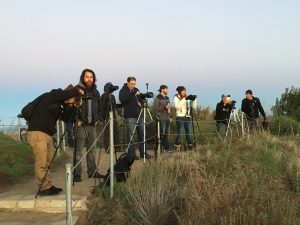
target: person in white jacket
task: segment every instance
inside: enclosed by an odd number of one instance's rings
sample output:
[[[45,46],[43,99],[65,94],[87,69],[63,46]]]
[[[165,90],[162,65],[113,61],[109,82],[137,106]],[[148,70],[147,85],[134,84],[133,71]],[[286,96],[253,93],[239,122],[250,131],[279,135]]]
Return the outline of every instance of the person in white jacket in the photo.
[[[182,146],[183,132],[185,130],[187,146],[190,151],[193,147],[193,142],[192,125],[191,110],[195,110],[197,109],[197,105],[196,96],[192,95],[187,96],[185,87],[183,86],[178,86],[175,90],[179,93],[174,96],[174,101],[176,112],[176,119],[177,135],[175,143],[175,150],[178,151],[182,150]]]

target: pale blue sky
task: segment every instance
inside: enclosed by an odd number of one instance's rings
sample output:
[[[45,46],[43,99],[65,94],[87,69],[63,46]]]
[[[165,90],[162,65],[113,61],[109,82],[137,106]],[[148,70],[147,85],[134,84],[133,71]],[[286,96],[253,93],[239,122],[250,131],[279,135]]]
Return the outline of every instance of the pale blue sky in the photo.
[[[201,105],[214,107],[223,92],[230,93],[240,102],[246,89],[251,88],[262,101],[266,108],[270,108],[276,98],[283,92],[285,87],[300,86],[300,1],[259,0],[245,1],[241,0],[189,1],[167,0],[110,1],[92,0],[81,1],[4,0],[0,1],[0,54],[1,100],[0,118],[14,116],[19,112],[21,107],[38,95],[53,88],[63,87],[70,83],[77,84],[82,68],[92,68],[98,77],[99,89],[102,93],[103,84],[110,81],[121,86],[129,75],[136,75],[138,87],[144,92],[147,81],[151,90],[155,92],[160,84],[168,84],[171,96],[177,85],[185,85],[190,93],[197,94]]]

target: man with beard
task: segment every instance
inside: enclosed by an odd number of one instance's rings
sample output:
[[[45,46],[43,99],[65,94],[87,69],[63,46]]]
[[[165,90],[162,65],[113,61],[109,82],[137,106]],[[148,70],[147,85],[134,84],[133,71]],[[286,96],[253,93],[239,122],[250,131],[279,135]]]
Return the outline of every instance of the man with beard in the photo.
[[[65,90],[59,89],[54,89],[47,93],[43,94],[36,107],[29,121],[27,137],[28,142],[33,151],[35,160],[35,176],[38,182],[38,186],[39,190],[38,195],[42,196],[53,195],[59,194],[63,189],[55,187],[52,183],[49,170],[51,165],[50,164],[54,156],[52,136],[56,133],[56,128],[55,128],[57,120],[62,116],[65,117],[71,117],[72,115],[67,115],[63,112],[62,108],[65,104],[69,104],[73,111],[75,110],[74,105],[75,99],[74,97],[79,94],[83,94],[84,92],[78,88],[70,85]]]
[[[252,90],[247,90],[245,93],[246,98],[242,101],[241,111],[245,113],[248,124],[248,126],[250,133],[253,133],[257,131],[258,127],[257,122],[258,124],[259,112],[263,117],[265,122],[266,120],[266,115],[262,106],[259,98],[253,96],[253,94]]]
[[[154,101],[153,107],[156,111],[156,115],[159,120],[160,124],[160,129],[162,144],[163,149],[167,152],[171,152],[170,150],[170,146],[168,138],[170,126],[170,113],[171,107],[169,97],[167,96],[168,92],[168,87],[165,85],[161,85],[158,91],[160,92]]]
[[[141,92],[135,87],[136,83],[136,78],[131,76],[127,78],[127,81],[121,89],[119,93],[119,99],[123,106],[124,113],[124,117],[127,129],[127,143],[129,144],[128,151],[128,155],[130,162],[136,159],[140,159],[136,156],[134,147],[131,143],[132,137],[134,130],[136,130],[138,135],[139,149],[140,153],[140,157],[143,158],[144,156],[143,140],[144,136],[143,117],[138,118],[140,114],[142,105]],[[145,148],[145,159],[149,159],[153,157],[147,153]]]
[[[102,177],[97,171],[94,154],[96,147],[96,143],[94,143],[96,140],[96,126],[99,122],[101,118],[101,106],[100,95],[97,89],[96,82],[96,76],[94,72],[90,69],[84,69],[81,74],[79,86],[85,91],[85,95],[83,96],[81,105],[78,110],[78,119],[76,123],[77,128],[76,139],[76,147],[75,145],[76,153],[76,165],[82,157],[82,151],[85,145],[88,152],[86,157],[87,167],[87,173],[89,178],[98,178]],[[81,172],[82,170],[80,162],[79,165],[75,168],[74,173],[74,182],[81,182]]]

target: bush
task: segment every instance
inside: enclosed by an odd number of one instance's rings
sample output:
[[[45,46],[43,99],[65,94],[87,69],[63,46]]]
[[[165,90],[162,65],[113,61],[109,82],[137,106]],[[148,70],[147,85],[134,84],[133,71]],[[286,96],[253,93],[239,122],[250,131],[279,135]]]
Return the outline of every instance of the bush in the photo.
[[[270,122],[270,131],[272,134],[281,135],[287,135],[285,136],[292,135],[298,135],[300,132],[300,123],[294,119],[290,117],[284,116],[275,116],[277,117],[273,117]]]

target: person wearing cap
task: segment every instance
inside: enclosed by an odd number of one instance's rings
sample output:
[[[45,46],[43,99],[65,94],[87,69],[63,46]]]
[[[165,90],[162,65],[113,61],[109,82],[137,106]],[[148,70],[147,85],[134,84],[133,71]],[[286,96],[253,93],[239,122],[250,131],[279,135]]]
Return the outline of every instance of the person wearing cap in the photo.
[[[58,119],[62,116],[65,118],[73,116],[71,115],[62,115],[67,112],[63,112],[62,107],[66,104],[72,105],[73,109],[75,109],[74,105],[75,103],[75,96],[79,94],[82,95],[85,93],[80,89],[69,85],[65,90],[59,89],[54,89],[44,94],[41,99],[37,105],[35,110],[29,122],[27,135],[27,139],[30,146],[33,151],[34,155],[35,163],[35,177],[38,182],[38,195],[42,196],[58,194],[63,190],[54,186],[51,179],[49,170],[50,164],[54,155],[53,146],[53,142],[52,137],[56,132],[56,123]]]
[[[246,98],[242,100],[242,102],[241,111],[245,113],[247,122],[248,122],[248,128],[251,134],[257,131],[258,127],[258,123],[259,113],[261,114],[264,119],[265,122],[266,120],[266,115],[262,106],[259,98],[253,96],[253,94],[252,90],[247,90],[245,93]]]
[[[161,142],[163,149],[167,152],[171,152],[170,147],[169,141],[168,137],[170,128],[170,116],[171,108],[170,101],[168,96],[168,87],[165,85],[161,85],[159,89],[159,93],[155,99],[154,102],[153,107],[156,112],[156,115],[158,119],[160,124]]]
[[[183,132],[185,129],[187,145],[188,149],[193,149],[193,145],[192,124],[191,111],[192,109],[196,110],[197,108],[197,103],[196,98],[190,98],[190,96],[187,96],[185,87],[183,86],[178,86],[175,90],[179,93],[174,96],[174,103],[176,111],[176,120],[177,134],[175,144],[175,150],[178,151],[182,150],[182,142]]]
[[[230,95],[223,94],[221,97],[222,98],[220,102],[216,105],[216,113],[214,118],[216,122],[217,130],[218,133],[222,139],[223,141],[226,136],[227,131],[228,127],[228,123],[230,116],[230,114],[232,110],[232,106],[231,102]]]

